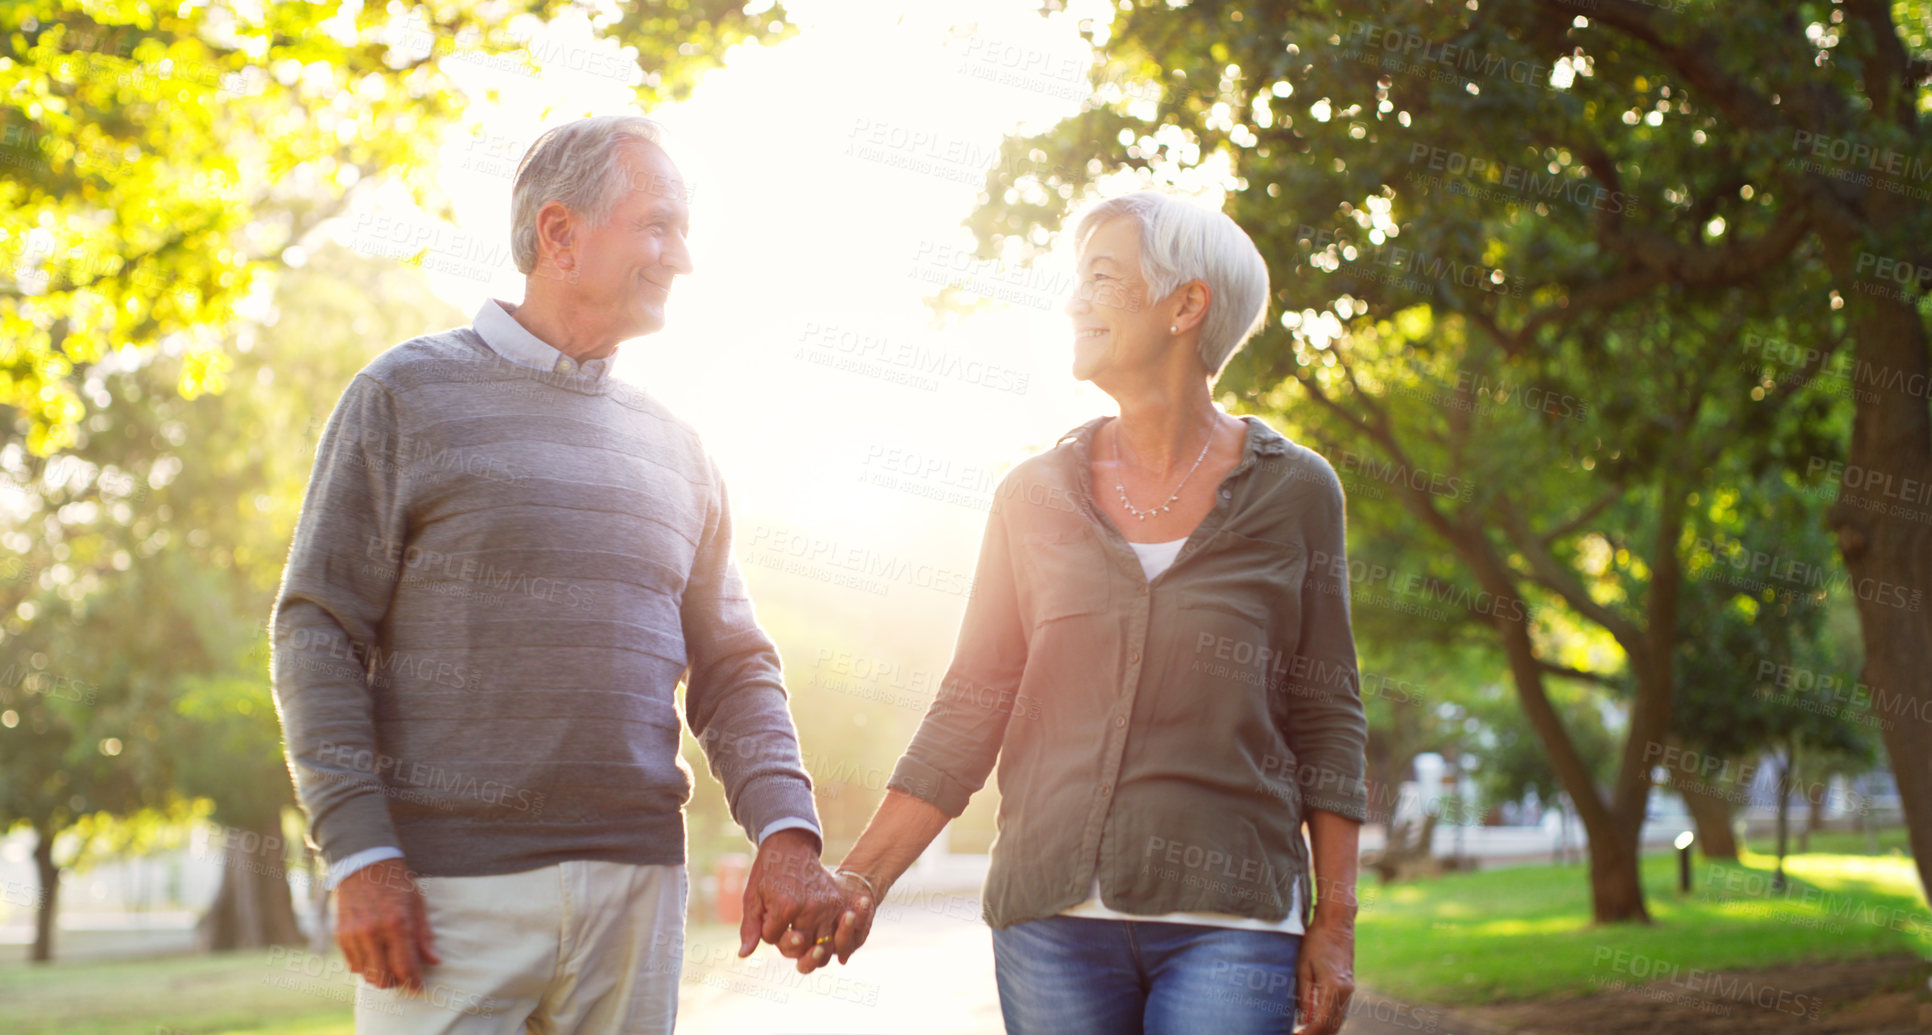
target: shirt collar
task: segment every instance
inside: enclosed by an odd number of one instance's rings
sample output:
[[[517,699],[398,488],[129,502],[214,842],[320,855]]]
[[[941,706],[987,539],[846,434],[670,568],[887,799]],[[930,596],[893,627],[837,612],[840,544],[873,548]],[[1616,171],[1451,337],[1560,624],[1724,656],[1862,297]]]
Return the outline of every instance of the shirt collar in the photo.
[[[561,375],[582,377],[595,381],[604,380],[615,357],[615,352],[597,359],[578,361],[538,338],[511,315],[516,307],[487,297],[473,320],[474,330],[490,348],[504,358],[521,366]]]

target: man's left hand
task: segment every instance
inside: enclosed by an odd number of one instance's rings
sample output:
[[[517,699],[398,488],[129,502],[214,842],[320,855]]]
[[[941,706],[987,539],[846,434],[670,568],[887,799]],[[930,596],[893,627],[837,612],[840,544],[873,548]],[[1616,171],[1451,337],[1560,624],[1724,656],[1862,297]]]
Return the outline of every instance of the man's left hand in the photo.
[[[752,955],[761,939],[778,946],[782,955],[796,960],[810,952],[820,964],[830,957],[829,943],[845,905],[841,889],[819,860],[820,852],[817,840],[810,832],[796,828],[777,831],[762,842],[749,875],[743,903],[740,957]]]
[[[1298,1009],[1303,1022],[1297,1035],[1333,1035],[1341,1029],[1354,988],[1353,967],[1354,928],[1352,922],[1324,923],[1319,916],[1308,927],[1303,937],[1297,967],[1297,987]]]

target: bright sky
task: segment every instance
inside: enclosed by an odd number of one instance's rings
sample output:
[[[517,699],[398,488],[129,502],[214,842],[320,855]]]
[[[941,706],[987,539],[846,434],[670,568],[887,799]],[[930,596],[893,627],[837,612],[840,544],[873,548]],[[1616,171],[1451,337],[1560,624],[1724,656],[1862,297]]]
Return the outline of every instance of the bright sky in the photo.
[[[647,112],[672,130],[672,152],[693,192],[692,244],[698,269],[674,288],[667,330],[623,345],[615,374],[648,389],[700,429],[728,477],[738,522],[738,553],[766,614],[766,598],[823,599],[830,607],[915,613],[946,635],[931,647],[947,651],[965,598],[957,590],[972,571],[991,487],[1004,469],[1088,418],[1113,411],[1104,394],[1070,379],[1071,331],[1062,310],[1073,273],[1063,260],[1032,270],[968,262],[972,239],[962,226],[1007,133],[1045,127],[1077,110],[1087,94],[1091,49],[1075,30],[1078,17],[1106,16],[1104,4],[1045,19],[1018,3],[861,3],[801,0],[786,5],[800,35],[771,47],[738,46],[686,103]],[[507,254],[510,177],[524,149],[545,127],[586,115],[634,110],[612,45],[591,45],[581,25],[529,43],[546,73],[538,80],[457,55],[442,64],[476,98],[495,86],[500,100],[472,104],[472,126],[450,138],[439,183],[457,207],[457,225],[433,230],[433,288],[467,315],[488,295],[515,301],[524,287]],[[337,232],[346,245],[368,253],[407,254],[384,242],[400,228],[429,226],[400,193],[373,195]],[[956,282],[994,277],[1016,300],[997,303],[942,330],[925,300],[945,280]],[[785,556],[812,565],[807,575],[779,570]],[[871,581],[866,590],[828,584],[855,576]]]

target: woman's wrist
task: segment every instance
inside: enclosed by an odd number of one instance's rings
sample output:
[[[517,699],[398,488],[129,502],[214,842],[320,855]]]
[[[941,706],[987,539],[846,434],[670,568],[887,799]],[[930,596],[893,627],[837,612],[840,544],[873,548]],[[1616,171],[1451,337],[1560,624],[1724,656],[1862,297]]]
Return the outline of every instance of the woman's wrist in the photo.
[[[834,871],[836,876],[849,876],[866,888],[875,907],[881,902],[883,897],[879,886],[881,882],[876,882],[866,875],[854,869],[840,867]]]
[[[1354,881],[1324,881],[1317,878],[1313,882],[1316,891],[1311,924],[1328,927],[1353,929],[1358,909],[1358,899]]]
[[[1355,924],[1356,914],[1352,908],[1331,907],[1324,909],[1318,906],[1313,912],[1309,926],[1316,927],[1352,930]]]

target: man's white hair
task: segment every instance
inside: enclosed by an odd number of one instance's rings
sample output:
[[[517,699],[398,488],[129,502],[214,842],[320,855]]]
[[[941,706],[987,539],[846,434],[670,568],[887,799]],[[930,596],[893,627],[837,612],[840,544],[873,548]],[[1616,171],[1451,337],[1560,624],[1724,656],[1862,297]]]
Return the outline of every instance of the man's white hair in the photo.
[[[1076,252],[1099,226],[1119,216],[1133,219],[1139,231],[1141,273],[1149,291],[1148,304],[1164,299],[1184,284],[1199,278],[1210,288],[1211,296],[1198,343],[1200,357],[1210,376],[1217,379],[1228,360],[1264,323],[1270,293],[1267,265],[1248,234],[1227,215],[1175,196],[1149,189],[1103,200],[1084,209],[1073,226]]]
[[[537,214],[550,201],[559,201],[594,227],[604,224],[630,184],[616,155],[623,145],[642,142],[662,146],[665,131],[659,123],[640,115],[607,115],[578,120],[552,129],[539,136],[519,162],[512,192],[512,255],[519,272],[532,274],[539,256]]]

